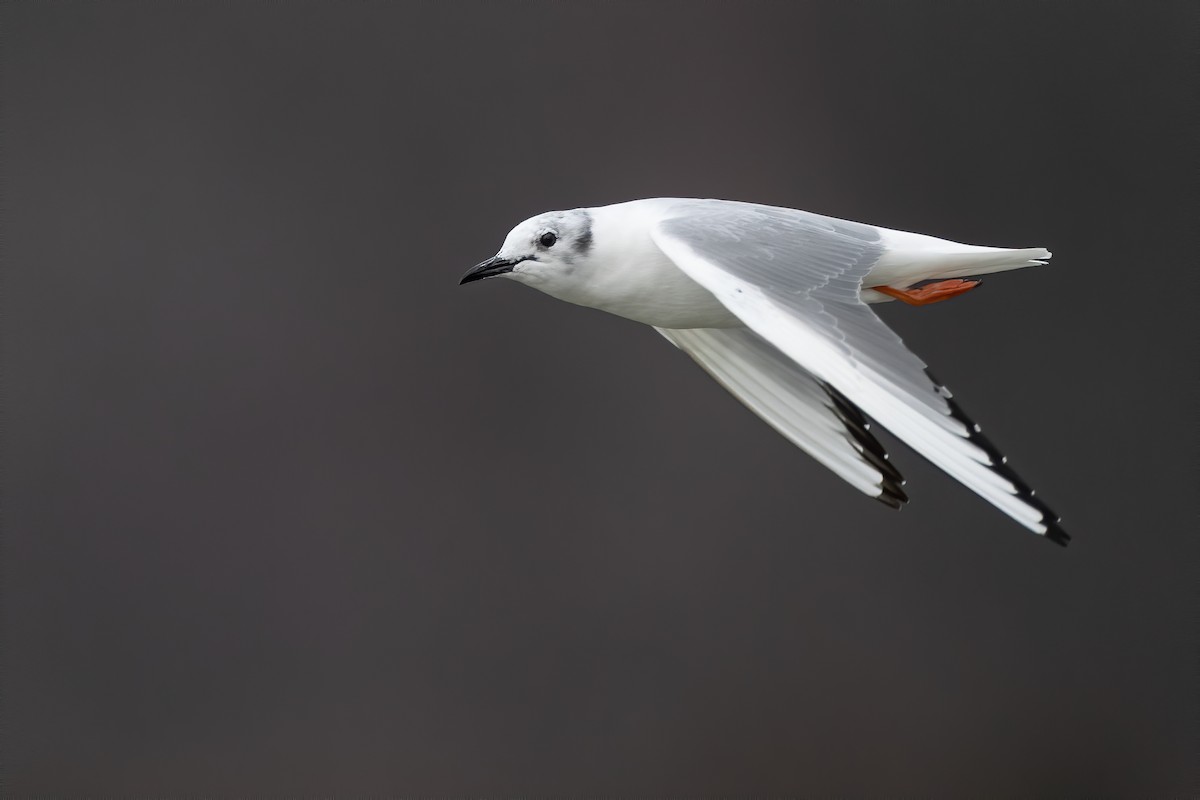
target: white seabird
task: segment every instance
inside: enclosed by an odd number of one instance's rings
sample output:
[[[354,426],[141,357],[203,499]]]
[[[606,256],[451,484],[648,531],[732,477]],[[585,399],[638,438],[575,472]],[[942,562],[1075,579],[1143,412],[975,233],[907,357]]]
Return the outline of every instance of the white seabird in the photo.
[[[1043,248],[1010,249],[975,246],[784,208],[731,201],[657,198],[594,208],[543,213],[518,224],[508,235],[498,254],[469,270],[460,283],[495,277],[511,278],[563,300],[609,312],[653,326],[780,433],[859,490],[896,509],[907,501],[901,476],[869,429],[869,416],[963,484],[1032,531],[1065,546],[1069,539],[1055,515],[1018,476],[915,354],[866,305],[896,299],[918,306],[954,297],[979,285],[968,277],[1044,264],[1051,254]]]

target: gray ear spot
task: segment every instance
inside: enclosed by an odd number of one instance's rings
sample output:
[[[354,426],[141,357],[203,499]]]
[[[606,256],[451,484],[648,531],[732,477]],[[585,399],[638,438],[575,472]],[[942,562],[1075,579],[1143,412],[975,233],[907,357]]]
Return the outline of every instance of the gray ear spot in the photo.
[[[579,255],[586,255],[593,245],[592,220],[590,213],[583,212],[583,228],[574,243],[574,248]]]

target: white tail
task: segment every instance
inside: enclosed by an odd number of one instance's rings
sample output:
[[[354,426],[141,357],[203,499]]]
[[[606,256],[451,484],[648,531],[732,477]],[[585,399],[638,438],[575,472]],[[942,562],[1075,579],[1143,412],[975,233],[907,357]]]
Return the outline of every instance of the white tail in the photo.
[[[937,254],[924,263],[938,271],[931,277],[942,278],[956,278],[988,274],[1046,264],[1052,254],[1044,248],[1032,248],[1008,250],[996,248],[981,248],[977,251]]]
[[[902,289],[924,280],[959,278],[982,275],[1045,264],[1052,254],[1045,248],[1012,249],[967,245],[918,234],[880,229],[885,251],[865,281],[866,286],[886,285]]]

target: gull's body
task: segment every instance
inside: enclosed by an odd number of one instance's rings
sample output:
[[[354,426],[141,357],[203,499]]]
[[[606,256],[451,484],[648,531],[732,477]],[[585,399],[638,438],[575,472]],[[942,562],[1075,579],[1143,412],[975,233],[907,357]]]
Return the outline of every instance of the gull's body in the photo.
[[[596,308],[650,325],[690,355],[759,416],[861,491],[897,508],[908,499],[899,487],[903,480],[869,430],[863,411],[946,471],[1031,530],[1066,544],[1056,516],[1022,483],[949,395],[865,304],[920,296],[914,285],[935,280],[933,295],[953,296],[975,285],[955,279],[1041,264],[1051,255],[1045,249],[1009,249],[973,246],[788,209],[727,201],[661,198],[539,215],[514,227],[497,256],[477,266],[462,282],[495,276],[510,277],[565,301]]]

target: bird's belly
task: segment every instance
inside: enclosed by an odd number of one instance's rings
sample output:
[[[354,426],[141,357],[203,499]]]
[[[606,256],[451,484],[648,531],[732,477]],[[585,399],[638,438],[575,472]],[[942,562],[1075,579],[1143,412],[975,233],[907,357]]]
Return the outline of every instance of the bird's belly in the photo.
[[[626,280],[624,290],[616,293],[601,293],[603,299],[598,302],[594,294],[589,305],[619,316],[657,327],[681,329],[742,327],[744,323],[724,306],[713,294],[680,271],[673,268],[669,270],[642,271],[635,280]]]
[[[616,304],[596,307],[622,317],[656,327],[678,329],[743,327],[744,323],[706,291],[708,302],[690,302],[682,298],[672,303],[672,298],[660,296],[645,299],[631,298]]]

